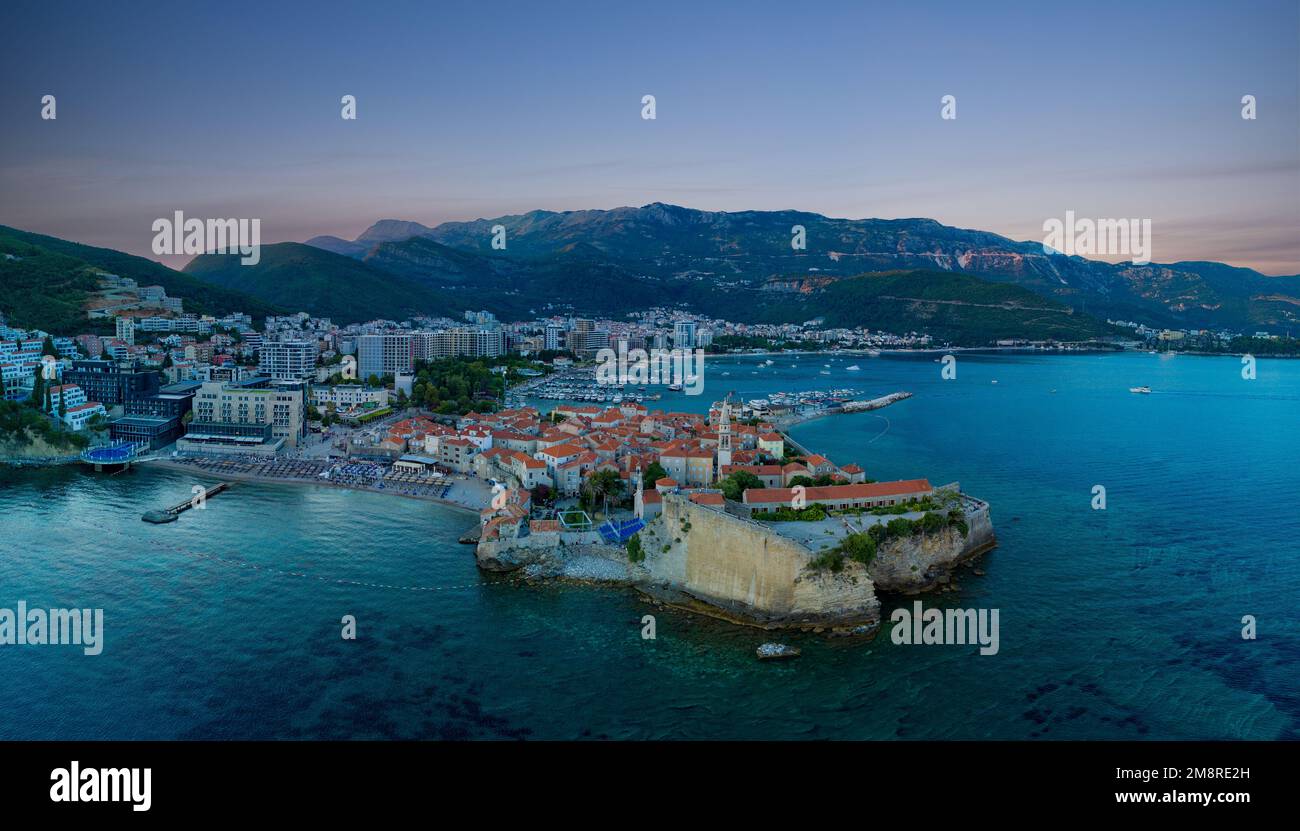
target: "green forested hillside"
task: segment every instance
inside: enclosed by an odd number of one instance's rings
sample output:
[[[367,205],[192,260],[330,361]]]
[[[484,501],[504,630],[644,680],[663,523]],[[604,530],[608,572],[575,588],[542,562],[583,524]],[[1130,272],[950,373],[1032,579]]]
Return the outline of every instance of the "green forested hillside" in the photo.
[[[113,274],[134,279],[141,285],[161,285],[169,296],[183,298],[186,312],[219,316],[234,312],[244,312],[258,318],[288,310],[246,294],[199,280],[185,273],[167,267],[151,260],[110,249],[94,247],[0,225],[0,235],[15,241],[37,246],[51,253],[70,257]]]
[[[239,254],[209,254],[196,257],[185,268],[185,276],[211,285],[252,295],[266,303],[296,311],[304,311],[345,324],[381,318],[403,320],[415,315],[438,315],[456,313],[465,308],[435,289],[351,258],[299,243],[279,243],[261,246],[260,262],[255,265],[241,265]]]
[[[1112,328],[1103,322],[1011,284],[989,282],[963,274],[929,271],[897,271],[863,275],[836,280],[822,290],[805,295],[764,292],[769,297],[757,299],[754,317],[774,322],[822,317],[828,327],[866,327],[890,332],[923,331],[954,344],[971,346],[986,345],[1001,338],[1080,340],[1114,333]]]
[[[0,312],[9,325],[19,328],[34,328],[60,334],[67,334],[86,330],[88,322],[83,307],[90,293],[96,289],[98,282],[91,267],[79,259],[54,253],[18,240],[0,231]]]

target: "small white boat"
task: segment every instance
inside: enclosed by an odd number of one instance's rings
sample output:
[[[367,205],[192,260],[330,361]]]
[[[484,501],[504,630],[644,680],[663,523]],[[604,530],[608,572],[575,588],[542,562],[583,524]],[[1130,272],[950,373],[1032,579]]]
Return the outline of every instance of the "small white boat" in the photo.
[[[1141,386],[1129,388],[1129,392],[1139,394],[1150,394],[1152,391],[1150,387],[1145,385]]]
[[[847,367],[846,370],[849,371],[859,371],[861,367],[855,364]]]

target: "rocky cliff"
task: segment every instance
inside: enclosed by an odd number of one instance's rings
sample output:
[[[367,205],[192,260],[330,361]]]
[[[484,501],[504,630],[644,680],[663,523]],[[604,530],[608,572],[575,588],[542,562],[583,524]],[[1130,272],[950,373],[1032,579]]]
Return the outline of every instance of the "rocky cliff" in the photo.
[[[868,570],[877,589],[888,592],[915,593],[928,590],[943,582],[957,565],[973,558],[994,547],[996,542],[986,504],[980,502],[978,507],[971,508],[966,512],[967,531],[964,535],[957,527],[949,526],[937,532],[930,532],[892,540],[882,545]]]
[[[809,567],[817,553],[801,543],[757,522],[691,502],[683,496],[665,495],[662,512],[639,535],[644,561],[631,564],[625,548],[600,543],[590,531],[566,542],[563,534],[544,534],[480,541],[476,555],[481,569],[499,572],[521,570],[528,577],[556,577],[633,586],[668,604],[748,624],[776,628],[832,629],[839,631],[873,631],[880,618],[877,591],[917,592],[936,586],[954,566],[990,548],[995,543],[986,504],[969,499],[966,535],[954,527],[883,543],[870,568],[848,559],[839,571]]]

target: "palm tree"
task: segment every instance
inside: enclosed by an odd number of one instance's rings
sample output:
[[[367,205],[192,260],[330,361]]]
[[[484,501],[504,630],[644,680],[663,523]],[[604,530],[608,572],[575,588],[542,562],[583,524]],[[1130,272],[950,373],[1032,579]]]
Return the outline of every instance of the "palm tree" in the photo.
[[[593,499],[600,497],[605,516],[609,517],[607,504],[609,495],[619,493],[623,487],[622,479],[617,472],[609,469],[602,469],[590,475],[584,485]]]

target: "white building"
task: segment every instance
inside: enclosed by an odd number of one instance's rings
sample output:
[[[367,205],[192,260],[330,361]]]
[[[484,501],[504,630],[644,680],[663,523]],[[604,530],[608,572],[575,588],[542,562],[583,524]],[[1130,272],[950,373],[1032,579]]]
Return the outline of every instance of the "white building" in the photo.
[[[135,323],[133,318],[121,316],[115,318],[116,330],[116,339],[120,340],[129,345],[135,345],[134,333],[135,329]]]
[[[289,341],[272,341],[264,342],[259,351],[259,370],[276,380],[298,380],[309,379],[314,375],[317,352],[316,345],[312,342],[297,340]]]
[[[311,391],[311,403],[318,408],[324,408],[332,404],[336,410],[344,411],[372,404],[381,407],[388,405],[389,394],[387,389],[380,387],[370,387],[359,384],[340,384],[333,386],[312,386]]]
[[[85,428],[91,419],[98,415],[107,417],[107,413],[103,405],[98,402],[87,402],[67,409],[62,419],[72,430],[81,430]]]

